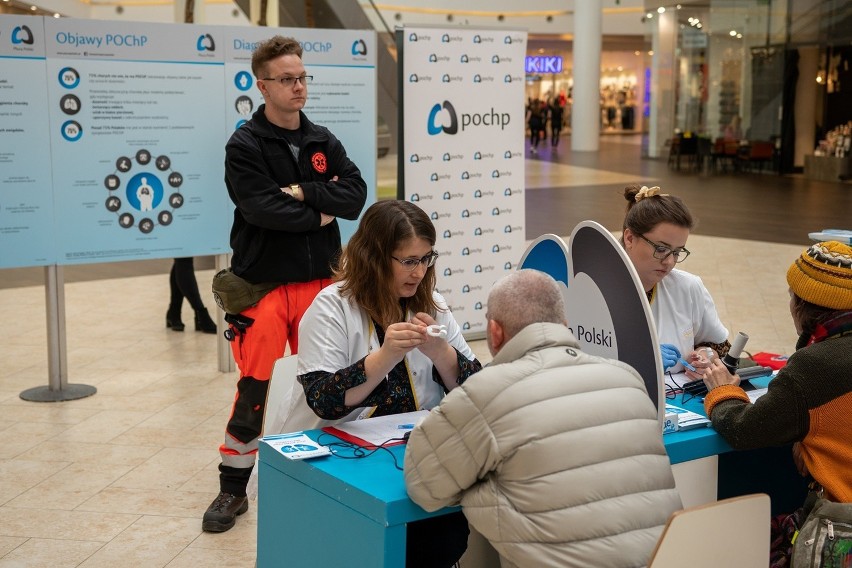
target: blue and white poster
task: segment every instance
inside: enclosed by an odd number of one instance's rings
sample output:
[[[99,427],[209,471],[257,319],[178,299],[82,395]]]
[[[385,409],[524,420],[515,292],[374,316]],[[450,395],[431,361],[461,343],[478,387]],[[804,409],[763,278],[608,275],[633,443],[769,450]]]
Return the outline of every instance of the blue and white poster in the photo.
[[[492,283],[515,266],[525,244],[524,119],[524,61],[527,32],[501,30],[406,28],[398,32],[397,40],[403,64],[401,74],[404,116],[403,144],[401,150],[404,198],[421,206],[430,216],[438,232],[438,291],[445,296],[466,337],[473,338],[485,334],[485,302]]]
[[[228,136],[252,115],[264,101],[251,70],[252,52],[258,43],[275,35],[295,38],[301,44],[303,51],[302,58],[307,74],[313,76],[313,81],[307,85],[308,99],[303,112],[313,122],[329,129],[342,143],[349,157],[357,166],[367,184],[368,192],[365,208],[376,200],[376,33],[371,30],[334,30],[291,28],[226,28],[225,73],[225,127]],[[338,220],[343,241],[347,242],[357,227],[357,221]]]
[[[225,141],[219,121],[209,119],[222,114],[224,62],[223,29],[215,26],[137,24],[49,18],[45,20],[48,106],[57,238],[57,263],[68,264],[227,253],[230,218],[224,186],[223,148]]]
[[[43,19],[29,16],[0,16],[0,147],[0,268],[51,264],[55,262],[52,184],[49,152],[45,151],[49,134],[45,77],[45,49]]]

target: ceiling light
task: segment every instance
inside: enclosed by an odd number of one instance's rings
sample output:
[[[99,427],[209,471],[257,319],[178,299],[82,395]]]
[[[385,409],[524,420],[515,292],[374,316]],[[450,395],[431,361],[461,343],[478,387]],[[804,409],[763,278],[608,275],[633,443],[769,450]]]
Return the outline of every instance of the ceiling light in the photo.
[[[657,12],[660,14],[664,13],[666,10],[666,8],[662,6],[660,6],[659,8],[658,6]]]
[[[733,37],[737,35],[737,32],[735,30],[731,30],[729,33],[729,35]]]
[[[648,12],[646,15],[646,18],[650,19],[653,18],[654,14],[652,12]]]
[[[737,33],[736,37],[739,39],[741,39],[743,37],[741,33]]]

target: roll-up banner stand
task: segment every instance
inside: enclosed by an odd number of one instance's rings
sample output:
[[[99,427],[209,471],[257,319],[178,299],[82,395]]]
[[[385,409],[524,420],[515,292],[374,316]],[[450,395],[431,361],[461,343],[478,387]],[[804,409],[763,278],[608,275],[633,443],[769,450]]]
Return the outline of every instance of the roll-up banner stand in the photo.
[[[542,235],[528,247],[519,264],[520,269],[533,268],[551,275],[559,284],[565,300],[566,319],[569,327],[585,353],[619,360],[633,367],[642,377],[649,396],[657,408],[658,418],[662,425],[665,408],[663,372],[656,329],[648,301],[634,267],[620,243],[601,225],[593,221],[583,221],[574,228],[568,245],[557,235]]]
[[[485,305],[491,284],[516,266],[525,244],[524,172],[524,64],[527,36],[525,31],[477,29],[406,27],[396,30],[400,74],[400,121],[402,132],[398,167],[399,197],[417,204],[431,217],[437,231],[436,249],[440,254],[437,265],[438,291],[445,297],[468,340],[485,336]]]

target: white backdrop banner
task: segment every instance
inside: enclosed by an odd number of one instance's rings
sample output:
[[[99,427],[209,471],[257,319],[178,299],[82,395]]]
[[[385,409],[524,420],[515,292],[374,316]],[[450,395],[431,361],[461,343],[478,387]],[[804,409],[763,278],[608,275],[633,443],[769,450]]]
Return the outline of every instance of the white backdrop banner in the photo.
[[[524,62],[527,32],[502,30],[406,28],[397,31],[397,42],[401,59],[403,130],[400,158],[403,163],[400,181],[404,199],[415,202],[429,214],[438,232],[438,289],[445,297],[466,336],[482,335],[485,329],[485,305],[490,284],[515,267],[525,244],[524,178]]]

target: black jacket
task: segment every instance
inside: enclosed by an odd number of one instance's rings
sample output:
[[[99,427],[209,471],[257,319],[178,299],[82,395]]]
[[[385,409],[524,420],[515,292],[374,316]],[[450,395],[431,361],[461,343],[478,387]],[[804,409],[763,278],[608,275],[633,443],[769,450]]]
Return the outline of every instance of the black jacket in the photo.
[[[261,105],[251,119],[234,132],[226,146],[225,181],[231,199],[236,206],[230,240],[233,251],[232,266],[234,273],[253,283],[268,282],[306,282],[330,276],[332,264],[336,262],[341,250],[340,231],[336,220],[324,227],[320,226],[320,213],[351,220],[357,219],[366,201],[366,184],[354,163],[349,160],[341,143],[328,129],[311,123],[300,111],[301,144],[298,162],[286,141],[278,136],[264,115],[265,105]],[[279,189],[295,183],[301,184],[305,201],[299,202]],[[336,175],[338,180],[330,181]]]

